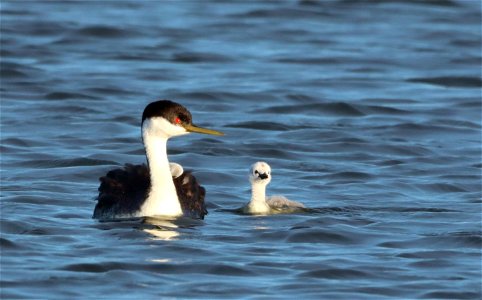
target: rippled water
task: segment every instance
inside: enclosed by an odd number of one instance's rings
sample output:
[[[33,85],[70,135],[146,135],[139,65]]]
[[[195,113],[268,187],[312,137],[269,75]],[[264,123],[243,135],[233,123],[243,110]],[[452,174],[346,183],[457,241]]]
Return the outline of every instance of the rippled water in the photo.
[[[1,298],[159,298],[307,298],[358,299],[393,298],[480,299],[481,257],[481,10],[480,1],[339,1],[227,2],[73,1],[65,2],[1,1]],[[196,123],[226,132],[225,138],[192,135],[170,141],[170,159],[192,170],[208,191],[209,214],[204,221],[155,219],[102,223],[91,219],[99,176],[125,162],[140,163],[145,161],[139,126],[142,110],[148,102],[169,97],[191,109]],[[313,209],[311,213],[254,217],[230,213],[249,199],[248,167],[257,160],[269,161],[274,171],[268,194],[282,194]]]

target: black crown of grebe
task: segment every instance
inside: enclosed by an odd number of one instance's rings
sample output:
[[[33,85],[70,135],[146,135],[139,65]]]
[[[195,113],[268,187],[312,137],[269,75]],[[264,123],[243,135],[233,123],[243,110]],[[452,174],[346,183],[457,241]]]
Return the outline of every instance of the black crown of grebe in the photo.
[[[266,197],[266,187],[271,181],[271,167],[265,162],[257,162],[250,167],[249,179],[252,187],[251,201],[241,208],[241,212],[247,214],[259,214],[264,215],[269,214],[294,212],[303,210],[306,207],[301,203],[289,200],[286,197],[278,195]]]
[[[101,183],[99,189],[98,201],[94,211],[93,218],[104,219],[109,219],[154,216],[164,216],[175,217],[183,215],[203,219],[207,211],[204,201],[205,195],[205,189],[197,183],[196,178],[189,172],[185,172],[181,165],[169,163],[167,153],[167,142],[169,138],[194,132],[215,135],[224,135],[221,132],[200,127],[193,124],[191,114],[184,106],[168,100],[161,100],[147,104],[142,116],[142,136],[147,158],[147,164],[138,165],[126,164],[123,168],[111,170],[107,175],[100,178]]]

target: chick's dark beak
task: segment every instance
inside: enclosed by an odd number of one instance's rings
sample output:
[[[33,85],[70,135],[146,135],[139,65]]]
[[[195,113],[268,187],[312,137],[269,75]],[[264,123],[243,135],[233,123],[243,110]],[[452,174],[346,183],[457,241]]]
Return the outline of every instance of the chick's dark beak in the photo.
[[[262,179],[267,179],[268,178],[268,174],[266,173],[258,173],[259,178]]]

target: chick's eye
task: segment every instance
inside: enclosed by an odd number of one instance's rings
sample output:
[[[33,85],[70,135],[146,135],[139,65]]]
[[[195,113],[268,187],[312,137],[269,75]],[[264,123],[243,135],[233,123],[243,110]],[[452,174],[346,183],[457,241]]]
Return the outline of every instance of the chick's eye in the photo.
[[[259,173],[256,169],[254,172],[255,175],[259,174]]]

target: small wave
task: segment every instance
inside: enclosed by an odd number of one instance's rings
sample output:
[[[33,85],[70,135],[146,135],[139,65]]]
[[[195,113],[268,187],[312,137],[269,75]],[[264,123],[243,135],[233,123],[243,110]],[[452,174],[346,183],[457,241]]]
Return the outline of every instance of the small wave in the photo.
[[[296,94],[287,94],[286,97],[287,99],[295,101],[297,103],[307,103],[307,104],[311,103],[316,102],[316,98],[312,96],[305,94],[298,93]]]
[[[0,239],[0,249],[4,250],[9,249],[18,249],[23,248],[14,242],[9,240],[9,239],[2,237]]]
[[[165,60],[165,57],[157,53],[153,53],[149,52],[144,52],[134,53],[136,52],[128,53],[111,54],[113,55],[108,57],[111,58],[115,60],[124,61],[142,61],[146,62],[159,61]],[[172,74],[167,75],[167,73],[163,78],[159,72],[155,74],[160,77],[157,78],[162,78],[166,80],[172,79]],[[147,72],[150,69],[146,69]],[[148,76],[150,75],[145,75]]]
[[[362,108],[365,113],[376,114],[408,114],[412,112],[405,110],[391,107],[383,106],[367,106]]]
[[[127,90],[121,87],[118,87],[115,86],[111,87],[93,87],[83,90],[89,93],[95,93],[103,95],[112,96],[120,95],[124,96],[129,95],[133,96],[134,95],[138,95],[140,94],[134,91],[128,90]]]
[[[173,98],[186,99],[192,99],[201,100],[212,101],[216,100],[217,101],[216,105],[222,106],[224,103],[218,101],[238,100],[241,96],[244,100],[247,97],[244,95],[240,96],[240,95],[236,93],[216,91],[207,92],[203,91],[193,91],[191,92],[173,92],[169,93]]]
[[[15,147],[29,148],[33,146],[36,142],[32,140],[30,140],[23,138],[5,138],[7,139],[2,139],[1,142],[2,145],[7,145]]]
[[[407,82],[418,83],[424,83],[443,86],[448,87],[467,87],[478,88],[482,87],[482,79],[477,77],[459,76],[461,77],[452,77],[446,76],[448,77],[438,77],[416,78],[412,78],[407,80]]]
[[[252,276],[256,274],[244,268],[232,266],[221,264],[217,264],[207,270],[208,275],[209,274],[227,276]]]
[[[458,3],[452,0],[423,1],[413,0],[339,0],[338,2],[339,4],[358,5],[366,6],[369,5],[377,5],[389,3],[397,4],[424,5],[440,6],[449,7],[458,7],[459,5]]]
[[[466,291],[468,292],[464,292],[436,291],[431,291],[433,292],[429,292],[422,295],[421,296],[422,299],[480,299],[481,297],[481,293]]]
[[[23,64],[1,61],[0,64],[0,74],[2,79],[6,79],[10,78],[15,79],[31,77],[35,77],[36,75],[40,76],[42,71],[40,68],[28,66]]]
[[[302,273],[297,276],[304,277],[316,278],[337,279],[343,279],[366,278],[373,278],[373,274],[357,270],[351,269],[341,269],[336,268],[332,269],[323,269],[308,271]]]
[[[117,116],[111,119],[112,123],[116,122],[120,124],[129,124],[133,126],[138,126],[140,121],[138,117],[135,117],[131,115],[124,115],[122,116]],[[136,139],[128,138],[117,138],[112,140],[115,142],[128,143],[133,143],[140,142]]]
[[[407,98],[364,98],[360,100],[362,101],[366,104],[374,104],[372,105],[387,104],[396,105],[401,107],[409,105],[411,105],[419,103],[419,101],[413,99]]]
[[[399,138],[404,137],[410,137],[435,136],[439,135],[441,136],[449,134],[467,134],[467,127],[449,126],[445,124],[423,123],[415,123],[409,122],[407,123],[402,123],[394,125],[390,125],[376,128],[384,131],[393,131]],[[411,147],[399,147],[404,148],[409,151]],[[421,149],[424,147],[417,147],[417,149]],[[392,150],[396,147],[391,146]],[[426,149],[430,152],[433,151]]]
[[[459,186],[447,183],[431,183],[429,184],[417,184],[416,186],[424,190],[426,190],[439,193],[456,193],[467,192],[467,190]]]
[[[449,61],[453,64],[457,64],[474,65],[480,65],[482,62],[482,57],[464,57],[462,58],[452,59]]]
[[[14,9],[3,8],[3,6],[1,11],[2,15],[21,16],[38,16],[38,13],[32,12],[34,11],[30,11],[26,10],[23,6],[23,10],[18,8],[22,8],[22,6],[18,6],[16,10],[13,6]]]
[[[467,101],[461,102],[456,104],[456,107],[467,108],[473,108],[479,110],[480,108],[480,99],[475,99],[477,100]]]
[[[243,122],[231,124],[226,125],[225,127],[237,128],[241,128],[261,130],[280,131],[284,131],[302,129],[310,128],[312,127],[302,126],[294,126],[275,122],[259,121],[246,121],[248,122]]]
[[[353,106],[347,103],[343,102],[338,102],[336,103],[321,103],[302,105],[275,106],[263,109],[256,110],[255,113],[264,113],[287,114],[299,113],[314,114],[331,114],[345,116],[362,116],[365,114]]]
[[[42,20],[39,19],[30,23],[30,26],[25,28],[25,29],[27,29],[27,31],[23,33],[25,34],[36,36],[46,36],[50,37],[55,36],[64,32],[69,29],[64,25],[65,23]],[[20,30],[24,30],[24,28],[20,28],[22,29]]]
[[[276,159],[295,159],[297,158],[296,154],[292,152],[285,149],[281,149],[277,147],[272,146],[262,147],[261,144],[258,148],[250,149],[246,149],[245,153],[248,154],[252,155],[256,157],[260,157]]]
[[[3,49],[0,49],[0,56],[3,57],[7,57],[13,55],[15,52]]]
[[[115,165],[117,165],[117,163],[113,161],[96,159],[86,158],[75,158],[71,159],[67,159],[47,160],[31,160],[25,161],[18,165],[27,166],[31,168],[62,168],[69,167],[92,166]]]
[[[85,217],[84,215],[73,213],[59,213],[54,215],[55,218],[64,219],[84,219]]]
[[[103,262],[101,263],[83,263],[69,264],[62,267],[59,269],[62,270],[76,272],[103,273],[109,272],[114,270],[143,271],[156,272],[168,274],[183,274],[187,273],[196,274],[209,274],[216,275],[239,276],[252,276],[256,274],[244,268],[227,265],[218,263],[218,264],[213,263],[207,264],[176,264],[166,263],[144,264],[113,262]]]
[[[459,247],[478,248],[482,247],[482,235],[478,232],[454,232],[452,233],[436,234],[417,238],[409,240],[399,241],[392,241],[382,242],[376,246],[387,248],[404,249],[410,249],[414,247],[420,247],[424,245],[428,246],[429,244],[432,247],[436,245],[446,245],[457,248]]]
[[[232,17],[245,18],[267,18],[284,19],[286,18],[290,20],[294,18],[308,18],[329,17],[333,15],[325,10],[302,9],[294,8],[287,8],[281,7],[277,9],[260,9],[252,10],[246,13],[237,14],[233,14]]]
[[[212,53],[186,52],[184,53],[178,53],[173,55],[172,61],[176,62],[185,63],[223,63],[230,62],[234,61],[234,59],[225,55],[216,54]]]
[[[47,235],[51,235],[51,233],[48,229],[44,228],[31,228],[33,229],[29,229],[22,232],[21,234],[30,235],[38,235],[42,236]]]
[[[339,59],[335,58],[317,57],[308,57],[304,58],[280,58],[272,60],[275,62],[295,64],[310,65],[316,64],[317,65],[338,65],[343,63],[343,61]]]
[[[362,180],[367,180],[373,177],[369,174],[368,173],[352,171],[346,171],[344,172],[340,172],[332,174],[327,175],[323,178],[330,179],[337,179]]]
[[[98,26],[90,26],[79,29],[77,32],[78,35],[90,37],[107,38],[118,38],[129,37],[135,35],[135,32],[128,30],[116,28],[115,27],[105,26],[100,25]]]
[[[455,46],[470,47],[480,47],[480,40],[476,39],[458,39],[458,38],[450,41],[450,44]],[[479,63],[480,63],[480,58],[481,57],[477,58]]]
[[[448,268],[454,266],[454,263],[451,262],[445,259],[426,259],[428,260],[423,260],[414,262],[407,264],[411,267],[424,269],[428,269],[433,268],[431,269]]]
[[[457,232],[451,232],[446,234],[440,235],[443,237],[447,237],[457,242],[460,242],[467,245],[468,246],[472,246],[476,248],[480,248],[482,245],[482,232],[478,231],[469,231],[471,232],[463,231],[459,231]]]
[[[107,272],[111,270],[122,269],[122,264],[118,263],[104,263],[100,264],[90,263],[80,263],[78,264],[71,264],[61,268],[63,270],[77,272],[83,272],[100,273]]]
[[[97,97],[91,96],[84,94],[80,93],[62,92],[51,92],[44,96],[45,99],[50,100],[59,100],[78,99],[98,99]]]
[[[220,184],[218,185],[227,184],[231,184],[235,185],[238,181],[238,177],[235,176],[228,173],[219,174],[221,173],[214,171],[197,171],[196,173],[196,177],[198,177],[201,182],[208,182],[211,184]]]
[[[328,207],[326,208],[315,208],[307,209],[307,212],[314,214],[323,214],[327,216],[298,223],[291,227],[290,230],[295,230],[309,228],[324,228],[328,226],[335,225],[346,225],[356,227],[360,227],[369,225],[375,222],[372,220],[355,216],[352,210],[348,208],[332,208]],[[336,218],[333,216],[338,216]]]
[[[2,235],[3,234],[18,234],[25,231],[31,226],[27,224],[28,223],[17,221],[15,221],[1,220],[0,225]]]
[[[0,69],[0,76],[2,79],[13,78],[25,78],[29,76],[24,72],[20,71],[17,69],[9,67],[5,67],[1,66]]]
[[[291,243],[322,243],[341,244],[348,245],[357,243],[356,239],[346,234],[343,234],[339,232],[333,232],[317,229],[304,229],[301,231],[294,231],[288,236],[287,241]]]
[[[425,251],[407,252],[401,253],[397,255],[397,257],[413,259],[434,259],[439,258],[454,257],[459,254],[460,254],[460,252],[454,251],[448,251],[438,250],[436,251]]]
[[[475,122],[458,120],[440,119],[434,119],[432,122],[436,125],[444,126],[457,127],[471,129],[480,129],[481,125],[480,124]],[[480,108],[480,102],[478,105],[479,105]]]
[[[400,160],[392,159],[394,160],[386,160],[379,163],[378,164],[378,165],[383,166],[394,166],[404,164],[404,162]]]
[[[405,212],[420,212],[439,213],[444,213],[461,212],[459,211],[450,209],[436,208],[427,207],[429,208],[418,207],[408,208],[404,208],[400,207],[402,208],[385,208],[384,210],[388,211]]]

